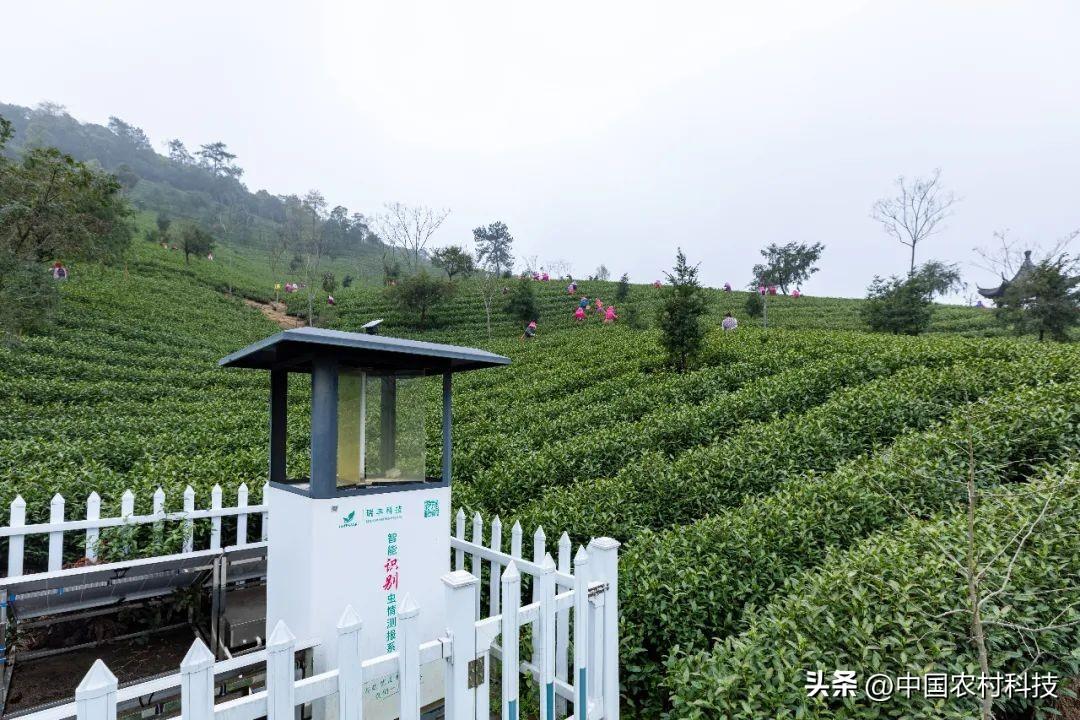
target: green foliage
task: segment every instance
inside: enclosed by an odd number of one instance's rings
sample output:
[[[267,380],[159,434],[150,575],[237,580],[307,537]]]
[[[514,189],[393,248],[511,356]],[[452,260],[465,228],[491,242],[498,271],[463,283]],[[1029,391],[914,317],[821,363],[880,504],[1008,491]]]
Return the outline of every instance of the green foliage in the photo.
[[[702,347],[703,327],[701,319],[706,310],[706,302],[698,280],[698,266],[689,267],[684,253],[678,249],[675,266],[672,273],[665,273],[669,284],[663,289],[663,300],[658,316],[658,322],[661,332],[661,344],[666,353],[668,363],[680,371],[685,372]]]
[[[334,273],[330,271],[327,271],[323,273],[321,286],[324,292],[332,294],[336,290],[337,286],[336,279]]]
[[[452,280],[456,274],[466,278],[475,271],[475,263],[471,254],[466,249],[459,245],[452,245],[435,250],[432,254],[432,263],[441,268],[447,273],[448,279]]]
[[[616,303],[621,305],[629,298],[630,292],[630,288],[629,275],[625,272],[620,278],[616,287],[615,298]]]
[[[804,688],[807,670],[856,669],[859,673],[980,675],[979,666],[972,643],[964,579],[949,557],[964,557],[968,541],[966,512],[956,511],[924,519],[916,515],[895,531],[878,534],[850,549],[830,552],[822,561],[822,569],[791,577],[782,595],[758,610],[744,633],[724,639],[713,650],[674,658],[669,662],[673,718],[838,718],[928,717],[964,720],[979,716],[977,695],[935,701],[920,693],[894,694],[888,703],[876,704],[862,696],[846,698],[809,697]],[[975,516],[976,551],[986,565],[982,581],[985,588],[1001,588],[981,609],[989,630],[990,672],[1003,674],[1039,671],[1068,679],[1080,672],[1080,610],[1076,604],[1075,578],[1080,571],[1074,520],[1080,509],[1080,465],[1069,464],[998,494],[997,501],[980,504]],[[995,716],[1023,716],[1039,706],[1047,718],[1048,703],[1014,696],[994,700]],[[1034,525],[1035,530],[1020,547],[1014,541]],[[1031,628],[1050,628],[1036,634]]]
[[[961,275],[958,265],[945,263],[935,260],[931,260],[920,266],[916,271],[916,275],[925,287],[930,297],[943,295],[949,292],[962,290],[965,286],[961,279]]]
[[[788,288],[793,285],[799,286],[820,269],[815,266],[825,248],[821,242],[811,244],[791,242],[781,246],[774,243],[760,251],[767,262],[753,266],[753,275],[756,281],[766,285],[779,286],[784,294],[788,294]]]
[[[131,210],[120,194],[120,184],[114,176],[98,171],[51,147],[37,147],[27,150],[19,160],[10,161],[0,156],[0,196],[3,200],[3,211],[0,215],[0,249],[21,260],[42,262],[47,260],[81,258],[108,261],[118,260],[129,247],[132,233],[128,218]]]
[[[493,269],[496,275],[500,275],[504,270],[509,272],[513,263],[512,247],[513,238],[504,222],[497,221],[486,226],[477,227],[473,231],[474,240],[476,247],[476,258],[483,266]]]
[[[212,235],[200,227],[191,223],[183,225],[179,233],[179,245],[184,255],[185,263],[189,263],[191,254],[200,257],[209,254],[214,249],[214,239]]]
[[[453,295],[453,286],[447,281],[434,277],[425,270],[421,270],[415,274],[405,278],[389,289],[390,295],[399,306],[415,314],[417,323],[420,328],[424,328],[427,322],[429,313],[443,301]]]
[[[763,315],[765,308],[765,299],[762,295],[755,291],[751,291],[747,295],[746,301],[744,307],[748,316],[752,318],[757,318]]]
[[[11,335],[18,337],[28,332],[36,332],[45,328],[59,302],[59,294],[56,288],[56,282],[40,263],[19,259],[9,252],[0,251],[0,336]]]
[[[1003,296],[997,300],[996,316],[1000,322],[1018,334],[1033,333],[1041,340],[1047,337],[1054,340],[1064,341],[1068,339],[1070,329],[1080,324],[1080,274],[1076,274],[1078,264],[1064,255],[1053,258],[1047,258],[1035,265],[1022,281],[1009,284]]]
[[[512,317],[522,323],[539,320],[539,309],[534,288],[534,282],[527,278],[520,278],[511,290],[507,298],[505,309]]]
[[[890,450],[852,461],[827,474],[808,473],[805,478],[780,485],[776,492],[685,526],[640,535],[622,559],[626,580],[623,587],[623,659],[638,670],[627,678],[627,688],[636,705],[657,703],[668,694],[659,688],[659,669],[673,644],[688,652],[706,649],[714,639],[743,631],[754,610],[782,591],[786,579],[803,570],[820,565],[830,550],[851,546],[872,533],[904,521],[906,510],[928,515],[963,503],[961,488],[967,472],[966,438],[973,437],[979,484],[993,486],[1022,476],[1033,464],[1044,463],[1080,449],[1080,437],[1074,432],[1080,421],[1080,403],[1060,404],[1060,385],[994,393],[987,402],[957,408],[942,428],[900,437]],[[676,578],[664,578],[663,570],[686,556],[696,560]],[[1080,384],[1065,385],[1065,396],[1080,400]],[[697,608],[691,617],[674,610],[687,605]]]
[[[887,280],[876,276],[868,290],[866,301],[861,310],[861,315],[871,330],[896,334],[916,335],[926,331],[931,321],[932,307],[930,289],[921,277],[915,275],[906,279],[901,279],[894,276]]]

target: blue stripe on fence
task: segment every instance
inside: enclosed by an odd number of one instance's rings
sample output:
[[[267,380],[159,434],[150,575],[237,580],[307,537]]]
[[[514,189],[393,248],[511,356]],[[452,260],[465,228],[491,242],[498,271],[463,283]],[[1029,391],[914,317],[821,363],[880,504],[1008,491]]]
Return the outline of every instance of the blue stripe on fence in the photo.
[[[583,667],[579,669],[578,688],[578,702],[574,713],[576,718],[580,720],[586,720],[587,716],[587,686],[586,677],[587,669]]]
[[[555,716],[554,711],[554,684],[553,683],[547,683],[546,687],[547,707],[547,720],[554,720]]]
[[[518,720],[518,700],[510,700],[508,703],[508,715],[511,720]]]

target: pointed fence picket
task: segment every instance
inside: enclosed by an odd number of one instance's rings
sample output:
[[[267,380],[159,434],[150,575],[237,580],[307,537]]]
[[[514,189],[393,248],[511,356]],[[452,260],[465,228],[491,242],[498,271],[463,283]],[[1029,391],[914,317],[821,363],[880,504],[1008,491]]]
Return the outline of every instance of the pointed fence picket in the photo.
[[[466,540],[465,514],[459,512],[451,543],[455,569],[442,577],[445,589],[446,636],[423,642],[419,634],[421,608],[407,594],[398,612],[399,650],[364,660],[361,656],[363,626],[353,607],[345,607],[335,637],[321,640],[337,643],[337,667],[297,680],[295,654],[301,646],[285,623],[279,621],[267,641],[265,656],[266,690],[215,705],[215,673],[225,671],[227,660],[217,664],[202,640],[194,641],[170,687],[180,689],[182,718],[189,720],[292,720],[297,707],[336,696],[339,720],[363,720],[363,684],[395,673],[399,676],[398,715],[402,720],[418,720],[420,711],[420,667],[441,659],[445,661],[445,717],[449,720],[490,718],[491,663],[500,661],[500,715],[503,720],[520,719],[522,673],[533,678],[540,690],[539,705],[541,719],[618,720],[618,541],[598,537],[571,556],[572,545],[566,533],[558,541],[558,562],[547,552],[544,530],[536,529],[531,561],[522,556],[522,529],[516,522],[511,531],[510,553],[502,552],[502,528],[498,517],[491,522],[489,545],[484,545],[483,518],[474,515],[470,540]],[[222,509],[220,487],[212,493],[210,509],[165,513],[163,493],[155,493],[153,515],[134,516],[134,497],[126,492],[118,518],[94,518],[89,500],[86,521],[62,521],[63,498],[50,504],[51,517],[61,520],[39,525],[24,525],[25,503],[16,497],[8,527],[0,529],[9,539],[9,567],[20,569],[24,536],[47,533],[51,539],[69,530],[89,531],[131,523],[152,524],[238,516],[237,544],[247,543],[246,530],[238,521],[252,513],[267,513],[264,505],[247,505],[246,487],[239,488],[236,507]],[[98,659],[82,681],[72,704],[26,716],[25,720],[53,720],[71,716],[83,720],[116,720],[118,693],[115,675]],[[489,614],[476,617],[485,563],[490,574]],[[522,605],[522,579],[531,580],[532,602]],[[520,657],[524,626],[528,626],[528,660]],[[484,671],[479,679],[471,672],[474,661],[483,661]],[[220,525],[211,524],[211,543],[220,542]]]
[[[241,546],[248,544],[248,516],[261,513],[263,520],[263,535],[265,540],[267,511],[266,504],[249,505],[247,485],[240,485],[234,507],[223,507],[223,490],[216,484],[211,492],[209,509],[196,509],[195,491],[189,485],[182,494],[182,512],[165,512],[166,494],[159,487],[152,496],[152,512],[147,515],[135,515],[135,496],[129,489],[122,494],[120,515],[108,517],[101,516],[101,498],[97,492],[91,492],[86,501],[85,519],[65,519],[66,499],[58,493],[50,501],[47,522],[26,525],[27,505],[19,495],[10,504],[8,525],[0,527],[0,537],[8,538],[8,557],[5,578],[12,579],[38,572],[59,572],[64,566],[64,546],[66,534],[70,532],[84,532],[85,538],[83,557],[92,562],[99,560],[102,529],[126,526],[152,525],[159,534],[163,532],[165,523],[181,523],[184,529],[182,553],[194,552],[194,522],[209,519],[209,549],[217,550],[222,548],[222,518],[235,516],[237,524],[236,545]],[[25,538],[43,535],[48,537],[47,564],[44,570],[25,572]]]

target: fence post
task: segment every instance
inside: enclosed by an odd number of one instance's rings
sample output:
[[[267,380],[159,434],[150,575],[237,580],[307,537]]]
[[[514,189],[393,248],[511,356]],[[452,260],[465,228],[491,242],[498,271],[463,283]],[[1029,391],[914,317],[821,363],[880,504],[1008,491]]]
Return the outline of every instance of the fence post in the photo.
[[[269,638],[267,644],[266,676],[268,720],[294,720],[295,696],[294,646],[296,638],[283,621],[279,620]]]
[[[63,545],[64,531],[49,532],[48,551],[48,571],[53,572],[61,569],[63,562]],[[65,499],[58,493],[53,496],[50,505],[50,523],[63,523],[65,512]]]
[[[569,630],[569,609],[557,613],[556,617],[555,664],[556,678],[564,682],[568,682]],[[572,574],[571,563],[572,544],[568,534],[564,532],[561,536],[558,545],[558,571],[565,574]],[[555,703],[557,716],[565,717],[568,713],[567,700],[561,696],[557,696]],[[556,595],[559,587],[556,583]]]
[[[190,518],[190,514],[194,512],[195,508],[195,493],[192,487],[188,484],[183,493],[183,512],[189,516],[183,522],[183,553],[189,553],[193,551],[193,539],[194,533],[193,522]]]
[[[556,591],[555,576],[556,564],[549,553],[544,556],[541,564],[542,574],[534,578],[534,592],[538,597],[540,602],[537,626],[533,644],[534,655],[539,655],[540,713],[541,720],[555,720],[555,694],[554,690],[555,668],[555,599]]]
[[[247,528],[248,518],[246,510],[249,504],[248,493],[248,489],[246,483],[241,483],[237,491],[237,506],[238,510],[237,521],[237,526],[236,545],[241,547],[247,545]]]
[[[481,617],[481,585],[483,561],[478,553],[472,553],[471,571],[478,581],[475,585],[474,619],[478,621]],[[472,525],[472,543],[483,548],[483,520],[478,510],[474,515]]]
[[[410,593],[406,593],[401,607],[398,611],[399,653],[400,709],[399,720],[419,720],[419,647],[420,643],[419,626],[419,608]]]
[[[8,570],[8,577],[16,577],[23,575],[24,547],[24,535],[12,535],[9,539]],[[25,526],[25,513],[26,503],[20,494],[10,504],[9,526],[13,528]]]
[[[534,533],[533,556],[533,562],[537,565],[541,565],[546,553],[546,536],[542,526],[538,526]],[[539,639],[541,624],[538,620],[532,623],[532,637],[531,660],[534,666],[540,667],[540,648]],[[539,602],[541,598],[539,584],[534,576],[531,580],[532,589],[531,596],[531,602]]]
[[[100,534],[99,528],[87,528],[85,535],[85,557],[90,561],[96,560],[97,556],[97,546]],[[87,500],[86,519],[91,521],[100,519],[101,498],[96,491],[91,493]]]
[[[155,516],[162,516],[164,513],[165,494],[161,487],[158,487],[152,497],[152,511]],[[154,523],[153,530],[156,542],[162,542],[164,538],[164,522],[160,521]]]
[[[519,640],[520,576],[515,562],[511,561],[502,575],[503,611],[501,615],[502,671],[501,678],[502,700],[501,714],[502,720],[518,720],[518,694],[520,667],[519,658]]]
[[[584,547],[580,545],[574,559],[574,643],[574,667],[575,671],[574,686],[576,693],[574,712],[575,720],[587,720],[588,710],[588,696],[589,619],[590,613],[588,593],[590,581],[589,557]]]
[[[101,659],[97,659],[77,687],[75,695],[77,720],[116,720],[116,711],[118,680],[108,668]]]
[[[269,512],[263,511],[261,519],[261,541],[265,542],[268,538],[269,524]],[[264,506],[268,506],[268,501],[270,486],[268,482],[263,485],[262,498],[262,503]]]
[[[122,494],[121,503],[121,517],[126,519],[134,514],[134,496],[131,490],[129,489]]]
[[[363,712],[363,679],[361,642],[362,622],[351,605],[347,605],[337,627],[338,636],[337,641],[338,663],[338,702],[339,720],[362,720]]]
[[[222,517],[219,515],[211,518],[210,549],[217,550],[221,548],[221,539]],[[219,484],[215,484],[211,492],[211,510],[220,511],[222,507],[222,489]]]
[[[502,570],[502,564],[496,561],[492,561],[490,567],[489,590],[489,616],[494,616],[500,614],[500,591],[501,587],[500,578]],[[501,531],[502,529],[500,517],[496,515],[492,521],[491,528],[490,548],[497,553],[501,553],[502,549]]]
[[[465,514],[463,509],[459,509],[456,515],[455,532],[456,540],[465,541]],[[458,548],[455,553],[455,559],[454,570],[465,570],[465,555],[463,549]]]
[[[214,656],[199,638],[195,639],[180,665],[181,679],[181,720],[212,720],[214,716],[215,685],[214,680]]]
[[[604,600],[603,613],[603,667],[602,694],[605,720],[619,720],[619,652],[618,629],[618,560],[617,553],[621,543],[611,538],[603,537],[594,539],[590,543],[590,555],[596,563],[595,574],[598,580],[607,584]]]
[[[513,558],[522,558],[522,540],[523,532],[519,522],[516,521],[511,531],[511,549],[510,553]]]
[[[473,603],[474,587],[480,587],[480,579],[465,571],[455,571],[441,576],[444,585],[447,629],[452,642],[452,653],[445,677],[446,714],[447,720],[473,720],[476,713],[475,691],[469,690],[468,665],[476,656],[476,636]]]

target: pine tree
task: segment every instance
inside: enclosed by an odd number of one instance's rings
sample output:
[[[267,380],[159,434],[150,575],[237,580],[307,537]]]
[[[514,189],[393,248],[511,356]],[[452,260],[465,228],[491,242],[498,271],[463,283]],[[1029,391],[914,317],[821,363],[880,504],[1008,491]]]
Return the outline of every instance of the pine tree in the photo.
[[[698,266],[689,266],[681,248],[677,251],[676,263],[672,273],[665,273],[669,284],[664,288],[662,301],[658,314],[658,321],[661,331],[661,344],[667,355],[667,362],[681,372],[685,372],[699,352],[703,344],[704,331],[702,317],[707,309],[705,299],[698,278]]]

